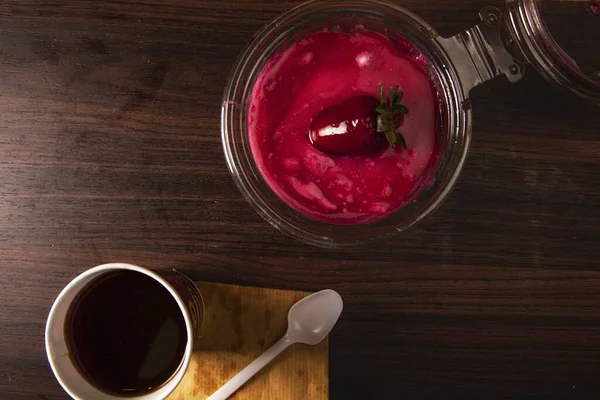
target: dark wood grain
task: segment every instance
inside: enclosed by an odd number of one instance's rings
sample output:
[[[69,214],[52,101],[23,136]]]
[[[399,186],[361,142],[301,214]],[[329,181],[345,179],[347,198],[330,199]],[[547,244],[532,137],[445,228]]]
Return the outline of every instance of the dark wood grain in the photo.
[[[307,290],[330,287],[339,291],[346,301],[345,312],[331,339],[331,399],[508,398],[598,398],[600,369],[600,110],[559,93],[530,68],[521,84],[511,86],[503,77],[473,91],[474,115],[473,144],[461,179],[442,209],[407,234],[360,251],[330,251],[309,247],[282,236],[255,213],[235,188],[226,168],[220,142],[220,100],[229,70],[243,46],[259,27],[298,2],[275,0],[68,0],[56,1],[0,0],[0,357],[0,399],[66,399],[49,369],[43,345],[44,322],[54,298],[68,281],[86,269],[103,262],[124,261],[155,268],[178,268],[196,279]],[[487,3],[502,5],[500,0],[402,1],[448,36],[476,22],[478,10]]]

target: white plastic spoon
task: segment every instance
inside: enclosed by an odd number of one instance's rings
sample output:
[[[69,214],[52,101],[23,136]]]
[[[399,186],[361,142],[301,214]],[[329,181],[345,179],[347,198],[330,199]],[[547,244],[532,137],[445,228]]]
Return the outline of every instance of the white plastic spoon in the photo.
[[[210,396],[207,400],[224,400],[233,394],[251,378],[291,344],[302,343],[310,345],[315,345],[319,343],[327,336],[338,320],[343,308],[343,302],[341,296],[333,290],[324,290],[305,297],[292,306],[288,314],[288,328],[286,334],[270,348]]]

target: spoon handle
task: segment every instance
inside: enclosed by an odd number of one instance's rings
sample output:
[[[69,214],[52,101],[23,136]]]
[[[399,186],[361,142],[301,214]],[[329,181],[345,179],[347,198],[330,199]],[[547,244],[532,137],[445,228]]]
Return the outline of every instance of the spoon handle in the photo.
[[[228,398],[233,394],[251,378],[263,368],[278,355],[293,343],[289,340],[287,336],[285,336],[277,342],[271,347],[236,375],[210,396],[207,400],[224,400]]]

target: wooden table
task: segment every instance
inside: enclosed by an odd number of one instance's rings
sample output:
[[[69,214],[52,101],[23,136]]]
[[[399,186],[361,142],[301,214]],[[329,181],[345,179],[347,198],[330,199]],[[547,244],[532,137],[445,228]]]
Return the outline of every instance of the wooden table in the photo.
[[[597,398],[600,381],[600,118],[598,109],[559,93],[530,68],[524,81],[513,86],[501,78],[473,91],[474,119],[473,143],[465,169],[453,193],[440,210],[409,233],[361,251],[329,251],[303,245],[284,236],[264,222],[241,197],[226,169],[220,138],[220,100],[229,70],[243,46],[260,26],[299,2],[278,0],[0,0],[0,399],[66,399],[48,367],[43,344],[44,322],[54,298],[70,279],[93,265],[115,261],[182,270],[195,279],[301,290],[336,289],[345,298],[346,310],[331,337],[331,399],[520,398],[541,395],[569,398]],[[478,10],[486,4],[503,5],[501,0],[405,0],[405,4],[448,36],[476,22]]]

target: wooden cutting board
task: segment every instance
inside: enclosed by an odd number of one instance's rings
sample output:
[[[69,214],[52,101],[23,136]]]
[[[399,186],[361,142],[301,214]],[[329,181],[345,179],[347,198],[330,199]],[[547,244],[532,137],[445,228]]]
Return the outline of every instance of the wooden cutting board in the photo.
[[[196,343],[196,348],[187,373],[178,387],[169,398],[170,400],[205,399],[274,343],[284,334],[287,328],[287,314],[290,307],[297,301],[311,293],[240,286],[203,282],[197,282],[205,304],[205,317],[201,330],[202,337]],[[279,356],[233,396],[231,400],[270,400],[274,399],[289,400],[326,400],[329,396],[328,344],[327,339],[317,346],[295,345],[289,348]]]

